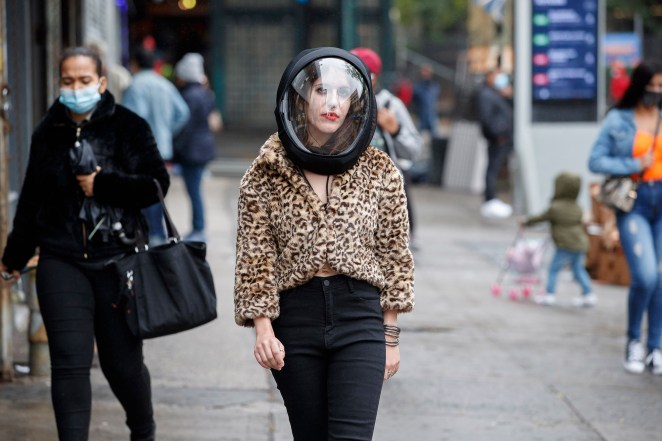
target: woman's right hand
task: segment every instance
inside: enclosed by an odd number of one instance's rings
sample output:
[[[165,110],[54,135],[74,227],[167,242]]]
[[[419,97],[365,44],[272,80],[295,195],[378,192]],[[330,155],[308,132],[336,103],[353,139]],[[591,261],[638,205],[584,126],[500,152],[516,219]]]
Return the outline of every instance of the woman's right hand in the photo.
[[[640,165],[642,171],[646,169],[652,165],[654,160],[654,152],[652,148],[651,148],[642,156],[638,158]]]
[[[17,281],[20,277],[20,272],[16,270],[9,272],[7,268],[4,264],[0,262],[0,272],[2,276],[3,281],[7,282],[11,281],[12,282]]]
[[[254,355],[258,363],[264,368],[269,369],[281,370],[284,366],[285,353],[283,344],[276,338],[269,318],[263,317],[254,319],[256,334],[256,340],[254,350]]]

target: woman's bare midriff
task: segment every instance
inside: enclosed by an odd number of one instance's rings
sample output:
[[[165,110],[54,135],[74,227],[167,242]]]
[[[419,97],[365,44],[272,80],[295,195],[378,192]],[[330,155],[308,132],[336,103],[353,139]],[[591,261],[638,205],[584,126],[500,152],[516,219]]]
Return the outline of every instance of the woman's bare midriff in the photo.
[[[328,263],[325,263],[318,271],[315,275],[317,277],[328,277],[333,276],[338,274],[338,272],[337,272],[330,267]]]

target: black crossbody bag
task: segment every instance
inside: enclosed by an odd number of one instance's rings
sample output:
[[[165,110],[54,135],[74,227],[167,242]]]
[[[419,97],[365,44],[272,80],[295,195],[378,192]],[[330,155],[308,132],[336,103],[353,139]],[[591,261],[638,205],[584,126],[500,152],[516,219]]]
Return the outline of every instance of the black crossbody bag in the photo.
[[[146,246],[143,235],[138,232],[136,251],[109,263],[118,274],[120,287],[120,299],[115,306],[123,309],[129,328],[134,335],[144,339],[158,337],[185,331],[212,321],[217,317],[217,302],[211,270],[206,260],[206,243],[182,241],[166,207],[162,190],[158,181],[154,180],[165,217],[168,236],[168,243],[151,248]]]

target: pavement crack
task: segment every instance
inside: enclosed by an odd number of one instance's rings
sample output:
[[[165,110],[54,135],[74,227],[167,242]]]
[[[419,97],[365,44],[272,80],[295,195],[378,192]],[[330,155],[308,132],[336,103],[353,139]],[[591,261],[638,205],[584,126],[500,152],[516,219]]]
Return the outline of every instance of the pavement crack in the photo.
[[[553,383],[541,382],[553,395],[559,398],[565,405],[578,419],[582,424],[598,436],[600,441],[609,441],[581,412],[564,393],[557,388]],[[524,372],[528,373],[533,378],[540,378],[534,371],[520,356],[510,349],[497,339],[478,323],[474,321],[477,329],[482,333],[484,338],[492,343],[496,347],[503,352],[507,354],[514,364]]]
[[[573,403],[566,394],[561,391],[555,386],[552,384],[548,384],[547,386],[549,390],[561,400],[581,422],[598,436],[600,440],[605,441],[609,440],[591,423]]]

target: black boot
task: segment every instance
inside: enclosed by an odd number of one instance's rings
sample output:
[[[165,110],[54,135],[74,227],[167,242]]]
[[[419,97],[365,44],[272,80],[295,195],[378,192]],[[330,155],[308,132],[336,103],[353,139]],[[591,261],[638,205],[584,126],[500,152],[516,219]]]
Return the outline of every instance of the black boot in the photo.
[[[155,435],[153,431],[151,434],[142,435],[138,435],[134,436],[132,433],[130,440],[133,441],[155,441]]]
[[[151,429],[137,433],[133,433],[132,431],[130,439],[132,441],[155,441],[155,427],[152,427]]]

